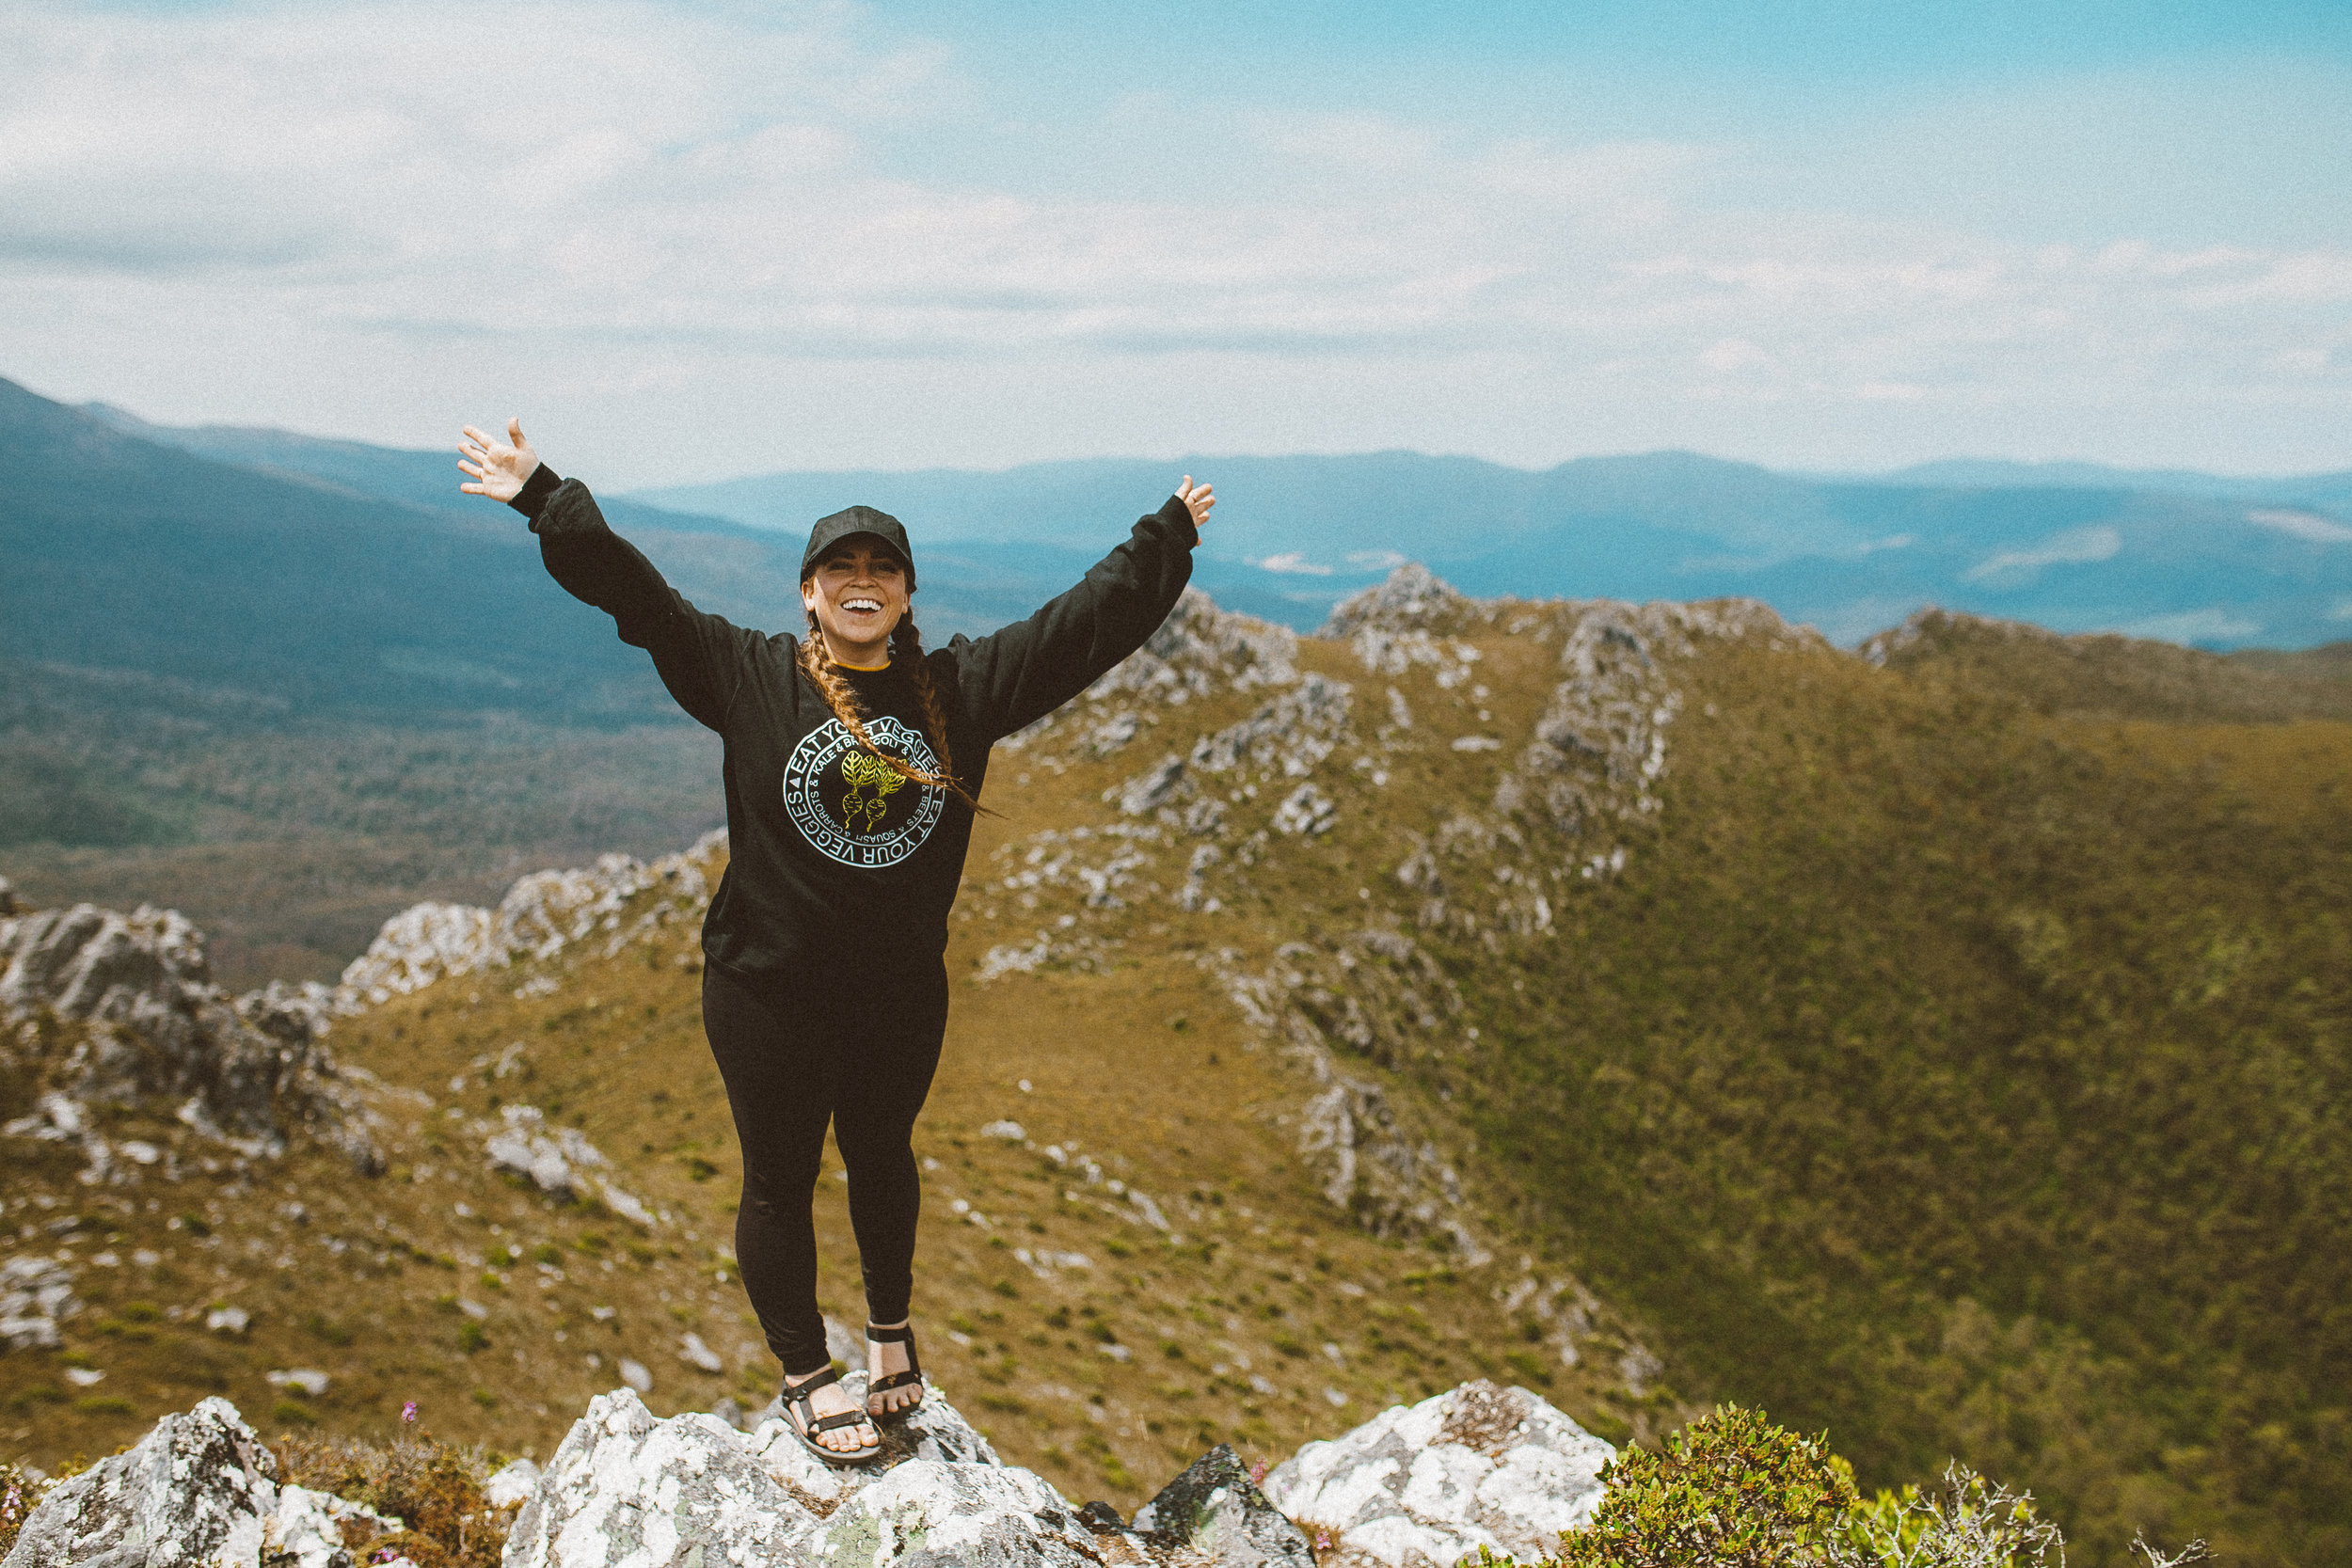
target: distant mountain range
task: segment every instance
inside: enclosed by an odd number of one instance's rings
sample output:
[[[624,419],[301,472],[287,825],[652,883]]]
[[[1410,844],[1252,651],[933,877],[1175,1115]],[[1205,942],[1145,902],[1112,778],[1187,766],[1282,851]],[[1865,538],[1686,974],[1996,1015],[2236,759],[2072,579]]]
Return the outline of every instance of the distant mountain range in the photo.
[[[1387,452],[1347,457],[1199,457],[1166,463],[1111,460],[1032,465],[1001,472],[803,473],[637,492],[637,499],[765,527],[793,528],[855,499],[898,512],[924,537],[966,545],[1064,538],[1069,519],[1117,519],[1186,469],[1216,483],[1220,502],[1198,577],[1221,600],[1308,628],[1340,597],[1413,558],[1477,594],[1683,599],[1750,595],[1849,644],[1930,604],[2074,631],[2109,630],[2215,648],[2310,645],[2352,636],[2352,472],[2281,481],[1968,461],[1936,464],[1877,479],[1795,476],[1683,452],[1583,459],[1535,473],[1469,459]]]
[[[906,518],[922,552],[922,626],[934,642],[1015,619],[1071,582],[1185,470],[1216,483],[1221,502],[1197,564],[1196,582],[1228,607],[1311,629],[1336,600],[1412,558],[1478,594],[1645,599],[1751,595],[1850,644],[1930,603],[2068,630],[2107,629],[2215,648],[2310,646],[2352,636],[2352,473],[2282,481],[1973,462],[1936,464],[1881,479],[1794,476],[1680,452],[1581,460],[1534,473],[1469,459],[1389,451],[1357,456],[1066,461],[1004,470],[780,474],[694,487],[599,494],[609,515],[695,601],[749,626],[793,626],[798,543],[809,519],[858,500]],[[510,513],[457,493],[453,452],[405,451],[261,429],[159,427],[101,404],[70,408],[0,380],[0,657],[140,670],[268,693],[299,707],[516,709],[610,721],[671,714],[644,662],[548,580],[529,534]],[[558,465],[595,483],[594,453],[561,454]]]

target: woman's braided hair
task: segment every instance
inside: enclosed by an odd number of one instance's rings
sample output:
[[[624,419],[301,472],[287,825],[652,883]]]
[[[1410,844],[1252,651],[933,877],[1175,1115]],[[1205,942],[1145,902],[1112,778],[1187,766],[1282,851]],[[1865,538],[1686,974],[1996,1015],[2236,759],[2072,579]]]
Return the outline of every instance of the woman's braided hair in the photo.
[[[900,617],[889,639],[893,662],[904,670],[914,689],[921,707],[924,732],[941,764],[936,774],[881,750],[866,729],[856,692],[829,659],[814,609],[807,611],[808,634],[801,645],[800,665],[835,716],[862,748],[904,777],[918,784],[945,788],[976,813],[988,812],[956,776],[944,709],[928,669],[919,636],[911,610]]]

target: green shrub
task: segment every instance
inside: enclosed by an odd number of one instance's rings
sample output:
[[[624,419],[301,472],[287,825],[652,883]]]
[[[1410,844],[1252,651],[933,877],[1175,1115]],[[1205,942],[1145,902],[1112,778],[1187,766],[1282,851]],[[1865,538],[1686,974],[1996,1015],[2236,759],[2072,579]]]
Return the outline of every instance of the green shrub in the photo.
[[[1727,1404],[1668,1438],[1661,1451],[1629,1449],[1603,1470],[1605,1495],[1587,1530],[1563,1533],[1560,1568],[1791,1568],[1844,1563],[1849,1550],[1845,1526],[1858,1500],[1850,1466],[1828,1451],[1825,1438],[1805,1438],[1772,1424],[1761,1413]]]
[[[1562,1532],[1560,1552],[1531,1568],[2064,1568],[2064,1541],[2057,1526],[2039,1516],[2031,1498],[1954,1464],[1938,1487],[1924,1493],[1915,1485],[1862,1501],[1847,1463],[1828,1449],[1825,1437],[1806,1438],[1773,1424],[1761,1413],[1727,1404],[1668,1438],[1661,1451],[1629,1449],[1600,1472],[1606,1492],[1587,1528]],[[2132,1544],[2152,1568],[2181,1568],[2206,1556],[2201,1542],[2168,1555],[2137,1539]],[[1516,1560],[1483,1548],[1461,1568],[1517,1568]]]

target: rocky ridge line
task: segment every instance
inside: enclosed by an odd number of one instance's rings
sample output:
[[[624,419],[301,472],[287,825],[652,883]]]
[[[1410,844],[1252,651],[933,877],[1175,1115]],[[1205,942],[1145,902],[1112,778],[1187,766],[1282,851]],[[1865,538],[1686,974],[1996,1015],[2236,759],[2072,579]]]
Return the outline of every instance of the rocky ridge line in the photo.
[[[1222,1444],[1203,1455],[1126,1521],[1105,1503],[1073,1504],[1035,1472],[1006,1465],[934,1386],[915,1416],[885,1430],[885,1460],[869,1469],[837,1469],[811,1456],[776,1418],[743,1432],[708,1414],[658,1418],[627,1388],[596,1397],[544,1469],[518,1460],[484,1484],[491,1506],[515,1512],[507,1528],[504,1568],[1447,1568],[1482,1547],[1534,1557],[1589,1519],[1602,1491],[1597,1474],[1614,1451],[1532,1393],[1479,1381],[1379,1417],[1336,1440],[1310,1443],[1262,1480]],[[354,1549],[397,1523],[331,1495],[278,1482],[275,1459],[230,1403],[215,1398],[161,1420],[137,1445],[50,1489],[25,1523],[5,1568],[352,1568]],[[862,1395],[862,1371],[844,1379]]]

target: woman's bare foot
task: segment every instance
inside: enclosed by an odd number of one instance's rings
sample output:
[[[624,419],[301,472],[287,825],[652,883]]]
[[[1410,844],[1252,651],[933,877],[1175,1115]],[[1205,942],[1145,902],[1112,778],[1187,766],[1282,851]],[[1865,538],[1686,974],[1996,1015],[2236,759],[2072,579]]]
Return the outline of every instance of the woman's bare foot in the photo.
[[[811,1440],[832,1451],[847,1453],[871,1447],[879,1442],[878,1433],[869,1421],[806,1433]],[[837,1381],[814,1390],[810,1397],[814,1418],[819,1420],[832,1416],[856,1411],[861,1408]],[[785,1397],[788,1402],[803,1379],[797,1380],[787,1377],[785,1382]],[[785,1418],[793,1419],[788,1408]]]
[[[894,1374],[907,1371],[913,1365],[908,1342],[901,1340],[879,1340],[867,1338],[869,1386]],[[917,1382],[869,1394],[866,1409],[875,1417],[887,1417],[912,1410],[921,1402],[924,1389]],[[893,1324],[870,1324],[871,1328],[890,1330],[905,1327],[911,1319]]]

